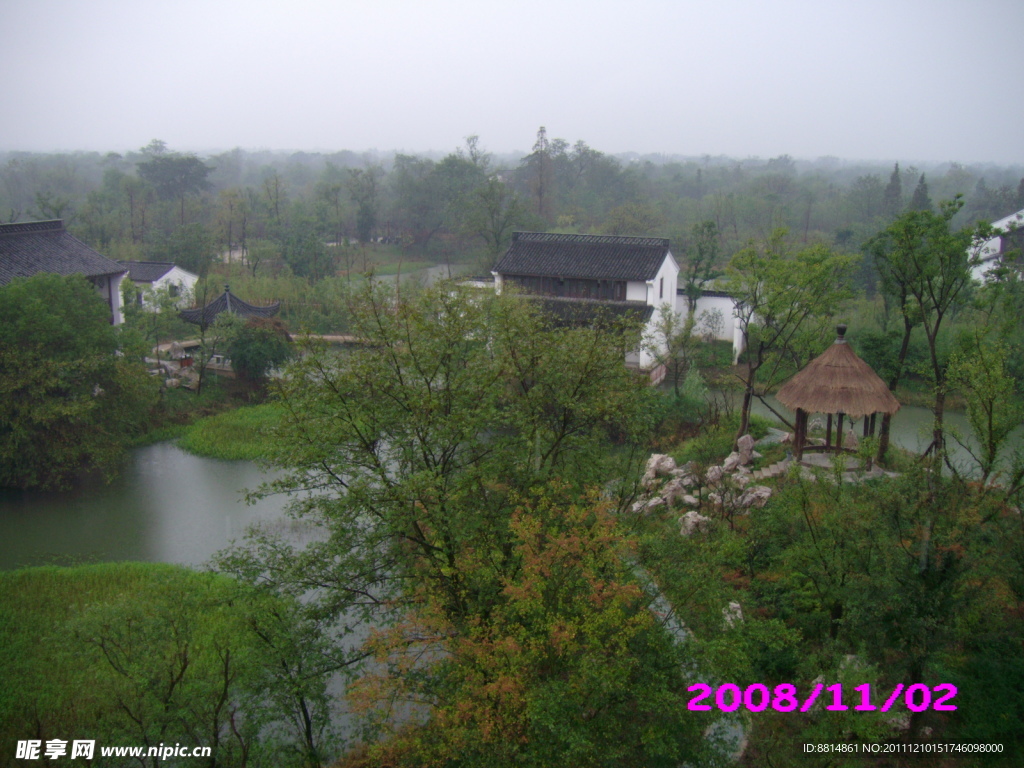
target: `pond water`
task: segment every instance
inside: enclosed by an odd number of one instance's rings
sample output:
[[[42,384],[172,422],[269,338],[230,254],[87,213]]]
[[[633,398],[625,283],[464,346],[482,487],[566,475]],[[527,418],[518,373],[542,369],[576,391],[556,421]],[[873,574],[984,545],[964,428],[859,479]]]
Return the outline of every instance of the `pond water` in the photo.
[[[902,406],[892,419],[890,434],[891,443],[913,453],[921,454],[928,446],[932,438],[933,414],[931,409],[918,406]],[[977,443],[973,438],[966,414],[962,411],[946,410],[943,421],[947,431],[947,449],[950,460],[960,471],[967,475],[977,474],[977,465],[960,441],[976,451]],[[1024,429],[1019,428],[1009,437],[1002,453],[1004,457],[1015,449],[1024,447]],[[764,404],[755,399],[752,412],[778,423],[778,418]],[[766,398],[769,405],[793,423],[796,417],[772,396]],[[862,435],[863,421],[856,421],[855,427],[858,438]],[[881,423],[881,415],[876,418],[876,432]],[[844,425],[844,436],[849,428],[847,421]],[[738,402],[738,394],[730,392],[729,397],[736,397]],[[789,429],[780,423],[780,428]],[[823,423],[826,417],[820,416]]]
[[[243,489],[253,489],[269,478],[252,462],[215,460],[190,455],[171,443],[161,443],[133,450],[121,474],[110,485],[94,480],[66,492],[16,491],[0,490],[0,570],[51,563],[65,564],[125,560],[160,562],[199,566],[234,540],[240,540],[251,523],[282,518],[287,497],[278,495],[247,506]]]

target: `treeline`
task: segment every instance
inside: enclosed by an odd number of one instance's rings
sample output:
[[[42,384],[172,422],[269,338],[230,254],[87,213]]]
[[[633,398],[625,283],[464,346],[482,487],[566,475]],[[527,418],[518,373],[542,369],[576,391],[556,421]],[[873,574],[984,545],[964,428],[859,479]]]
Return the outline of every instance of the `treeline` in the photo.
[[[954,224],[959,227],[981,219],[995,220],[1024,207],[1024,168],[948,163],[924,167],[848,162],[829,157],[806,163],[785,155],[767,160],[717,157],[609,155],[584,142],[550,138],[542,126],[528,155],[492,156],[474,136],[453,153],[432,156],[397,153],[281,153],[234,150],[204,157],[173,150],[158,139],[134,153],[0,154],[0,218],[7,221],[62,218],[77,236],[111,257],[169,260],[203,274],[217,255],[235,250],[253,275],[289,273],[315,281],[335,274],[364,271],[371,261],[356,245],[384,241],[400,247],[403,258],[466,263],[485,270],[503,252],[513,229],[530,229],[669,236],[678,255],[694,248],[694,225],[714,221],[723,261],[751,240],[763,241],[780,226],[804,242],[824,242],[852,252],[902,210],[962,194],[966,203]]]

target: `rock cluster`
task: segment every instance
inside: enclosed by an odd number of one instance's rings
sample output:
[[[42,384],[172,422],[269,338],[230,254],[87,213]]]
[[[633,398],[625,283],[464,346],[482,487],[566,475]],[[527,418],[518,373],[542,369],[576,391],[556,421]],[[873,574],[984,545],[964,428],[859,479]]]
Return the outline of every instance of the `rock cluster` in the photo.
[[[727,508],[733,513],[744,513],[753,508],[763,508],[772,492],[768,486],[750,484],[753,476],[748,468],[752,461],[761,456],[754,449],[754,438],[745,434],[737,443],[738,450],[730,454],[722,464],[709,467],[701,478],[693,462],[678,467],[672,457],[664,454],[653,454],[647,462],[641,484],[646,493],[632,507],[633,512],[643,514],[663,506],[671,509],[677,502],[687,507],[701,507],[701,490],[705,491],[704,504],[720,510]],[[680,531],[685,537],[704,530],[711,519],[692,510],[682,517]]]

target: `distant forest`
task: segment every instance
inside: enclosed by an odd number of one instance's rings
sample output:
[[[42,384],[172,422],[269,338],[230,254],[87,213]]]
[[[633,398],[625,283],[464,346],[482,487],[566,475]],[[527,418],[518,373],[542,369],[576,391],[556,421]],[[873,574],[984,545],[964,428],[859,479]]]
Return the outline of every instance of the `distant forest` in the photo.
[[[62,154],[0,152],[0,220],[9,222],[61,218],[76,236],[112,258],[172,261],[203,275],[219,253],[238,251],[254,277],[290,275],[316,279],[359,271],[367,262],[355,255],[358,244],[387,242],[412,261],[461,264],[463,271],[485,272],[503,252],[514,229],[671,237],[674,253],[684,258],[710,230],[699,225],[713,221],[713,253],[721,263],[750,241],[764,242],[776,228],[786,228],[795,241],[825,243],[852,253],[902,210],[962,195],[966,201],[953,225],[999,219],[1024,207],[1024,167],[946,163],[922,167],[846,161],[832,157],[803,162],[786,155],[769,159],[625,154],[612,156],[586,144],[549,137],[541,127],[529,155],[489,155],[475,136],[450,154],[412,155],[397,152],[323,153],[234,150],[202,157],[177,151],[158,140],[128,154],[85,152]],[[871,265],[865,261],[858,277],[859,287],[871,291]]]

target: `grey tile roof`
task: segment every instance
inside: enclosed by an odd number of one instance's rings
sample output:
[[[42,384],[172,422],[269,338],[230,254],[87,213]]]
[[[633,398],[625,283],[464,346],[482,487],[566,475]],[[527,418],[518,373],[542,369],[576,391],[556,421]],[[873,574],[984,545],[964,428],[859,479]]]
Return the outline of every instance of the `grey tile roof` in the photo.
[[[211,324],[221,312],[230,311],[244,318],[260,317],[264,318],[274,316],[280,310],[280,302],[275,302],[270,305],[262,307],[250,304],[230,293],[229,287],[225,285],[225,292],[211,301],[204,307],[183,310],[179,312],[179,317],[187,322],[202,326]]]
[[[122,274],[127,270],[116,262],[103,256],[67,232],[61,220],[45,221],[0,225],[0,285],[5,285],[15,278],[28,277],[40,272],[53,273],[63,275],[80,274],[90,277]]]
[[[128,271],[128,275],[130,279],[137,283],[151,283],[157,281],[175,267],[175,263],[165,262],[133,261],[120,261],[119,263]]]
[[[639,281],[648,281],[654,278],[669,252],[669,239],[662,238],[630,237],[523,232],[515,232],[508,250],[495,268],[500,275],[513,275]]]

